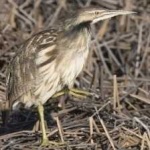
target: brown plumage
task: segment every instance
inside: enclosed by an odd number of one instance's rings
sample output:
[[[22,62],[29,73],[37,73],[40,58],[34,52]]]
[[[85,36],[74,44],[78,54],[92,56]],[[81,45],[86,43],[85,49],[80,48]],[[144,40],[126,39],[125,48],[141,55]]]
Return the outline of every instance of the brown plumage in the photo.
[[[39,107],[39,111],[41,119],[41,122],[43,122],[41,115],[42,115],[41,108],[43,112],[42,105],[56,93],[61,90],[67,85],[69,89],[73,87],[74,82],[76,78],[82,70],[87,58],[89,51],[89,42],[91,34],[90,28],[90,24],[102,20],[115,16],[120,15],[128,14],[133,13],[128,11],[116,11],[102,10],[95,8],[90,8],[81,10],[77,13],[72,14],[61,22],[59,26],[46,30],[34,35],[23,44],[18,51],[16,55],[11,62],[9,66],[8,72],[7,85],[7,98],[14,109],[17,106],[18,102],[24,103],[26,107],[30,107],[31,105],[35,105]],[[42,129],[43,133],[43,142],[47,141],[44,124]]]
[[[24,103],[28,108],[33,104],[38,105],[38,102],[44,103],[54,94],[62,89],[66,84],[70,88],[72,87],[75,79],[81,71],[82,69],[88,54],[88,47],[86,38],[90,39],[89,31],[84,29],[80,32],[82,32],[81,36],[76,35],[73,40],[72,34],[66,36],[60,29],[60,31],[53,29],[48,30],[40,33],[34,36],[27,41],[25,43],[18,52],[17,54],[11,62],[9,69],[8,82],[7,80],[8,88],[8,98],[12,105],[16,101]],[[85,36],[86,33],[89,36]]]

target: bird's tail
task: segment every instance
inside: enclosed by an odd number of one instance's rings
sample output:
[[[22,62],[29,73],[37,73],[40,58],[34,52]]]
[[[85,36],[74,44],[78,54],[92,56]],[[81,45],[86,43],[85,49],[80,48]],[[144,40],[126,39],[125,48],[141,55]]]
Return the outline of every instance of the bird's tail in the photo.
[[[1,101],[0,106],[1,115],[2,125],[6,126],[7,125],[10,112],[10,110],[9,106],[8,101],[7,102],[3,103],[5,102],[2,103]]]
[[[0,108],[1,116],[2,124],[5,125],[7,124],[10,112],[9,102],[10,101],[6,100],[6,89],[4,85],[5,84],[1,85],[0,86]]]

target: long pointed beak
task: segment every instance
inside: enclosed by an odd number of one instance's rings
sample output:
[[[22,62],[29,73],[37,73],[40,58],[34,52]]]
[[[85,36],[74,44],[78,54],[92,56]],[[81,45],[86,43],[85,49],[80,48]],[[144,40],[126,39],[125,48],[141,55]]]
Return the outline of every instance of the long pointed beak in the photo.
[[[137,12],[122,10],[104,10],[100,15],[99,17],[98,15],[98,17],[94,19],[92,23],[95,23],[101,20],[103,20],[114,17],[120,15],[126,15],[135,13]]]
[[[124,15],[136,13],[137,12],[123,10],[110,10],[106,11],[106,14],[115,14],[116,16],[119,15]]]

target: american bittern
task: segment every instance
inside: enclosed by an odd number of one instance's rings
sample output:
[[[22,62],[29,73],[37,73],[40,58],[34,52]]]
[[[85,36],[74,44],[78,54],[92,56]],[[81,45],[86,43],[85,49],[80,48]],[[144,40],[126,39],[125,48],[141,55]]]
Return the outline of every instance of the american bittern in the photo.
[[[43,104],[49,99],[56,93],[60,91],[67,86],[70,91],[73,86],[74,82],[76,78],[82,70],[87,58],[89,51],[89,46],[91,35],[90,24],[95,23],[99,21],[119,15],[124,15],[134,13],[130,11],[118,10],[103,10],[96,8],[87,8],[79,11],[67,17],[67,18],[60,22],[59,26],[46,30],[34,35],[23,44],[11,62],[8,70],[7,85],[7,97],[13,109],[16,107],[19,102],[24,103],[25,107],[29,107],[33,105],[37,106],[41,123],[42,131],[42,144],[44,145],[48,143],[48,139],[46,133],[44,121],[44,111]]]

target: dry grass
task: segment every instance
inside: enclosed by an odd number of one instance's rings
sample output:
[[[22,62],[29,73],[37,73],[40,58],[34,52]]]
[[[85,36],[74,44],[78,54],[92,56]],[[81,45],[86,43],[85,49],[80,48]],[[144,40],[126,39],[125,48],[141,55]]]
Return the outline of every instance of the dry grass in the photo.
[[[93,96],[83,100],[76,99],[72,97],[63,97],[67,102],[63,109],[58,107],[58,100],[49,101],[45,106],[45,113],[48,128],[47,133],[50,140],[62,142],[66,142],[66,146],[43,148],[39,148],[41,136],[39,128],[38,118],[35,109],[29,110],[23,110],[18,113],[14,112],[11,116],[7,127],[0,126],[0,147],[2,150],[25,149],[43,149],[94,150],[126,150],[130,149],[135,150],[150,150],[150,63],[150,5],[149,0],[81,0],[56,0],[7,0],[1,0],[0,3],[0,104],[1,109],[5,107],[5,77],[7,65],[20,44],[32,34],[55,24],[60,17],[71,11],[75,11],[76,6],[82,7],[89,6],[97,6],[109,9],[123,9],[136,11],[137,15],[123,16],[117,17],[97,24],[92,26],[93,37],[91,43],[89,59],[84,71],[80,76],[76,82],[76,86],[92,92]]]

